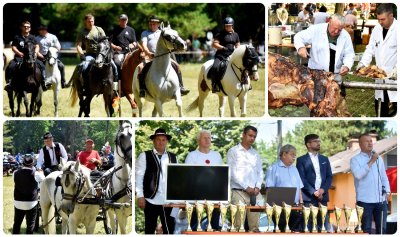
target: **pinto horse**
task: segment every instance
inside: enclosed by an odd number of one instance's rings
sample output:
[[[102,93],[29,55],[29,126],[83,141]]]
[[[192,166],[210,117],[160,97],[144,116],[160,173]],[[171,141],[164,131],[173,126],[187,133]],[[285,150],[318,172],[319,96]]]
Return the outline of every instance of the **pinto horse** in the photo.
[[[173,99],[175,99],[180,118],[183,116],[182,109],[182,102],[179,84],[178,76],[171,64],[171,55],[172,51],[179,51],[186,50],[187,46],[185,41],[178,35],[178,33],[169,26],[165,27],[163,23],[161,23],[161,34],[157,44],[157,49],[149,71],[146,76],[145,81],[147,91],[145,99],[154,103],[154,108],[151,116],[155,117],[158,113],[161,118],[164,114],[163,109],[163,104]],[[143,103],[139,96],[139,82],[137,78],[139,72],[137,67],[134,74],[133,89],[139,111],[139,116],[142,117]]]
[[[90,117],[90,107],[91,101],[95,95],[102,94],[104,100],[106,113],[109,118],[114,114],[113,102],[113,98],[115,94],[113,91],[113,71],[111,63],[112,57],[112,53],[111,42],[105,37],[96,42],[98,48],[95,60],[91,62],[86,70],[82,72],[82,76],[73,76],[79,73],[77,67],[75,70],[72,78],[71,101],[71,106],[75,105],[78,98],[80,107],[78,117],[82,117],[83,112],[85,117]]]
[[[221,81],[222,87],[221,91],[217,93],[219,100],[219,116],[223,118],[226,101],[226,97],[228,97],[229,105],[232,118],[236,116],[234,106],[234,101],[237,97],[240,103],[241,117],[246,117],[247,92],[251,89],[250,80],[256,81],[259,79],[258,72],[258,63],[259,59],[254,47],[247,45],[242,45],[235,49],[231,56],[229,58],[226,71]],[[213,64],[214,60],[210,60],[203,64],[198,79],[198,87],[199,95],[194,102],[191,103],[186,110],[189,111],[199,108],[200,117],[203,117],[204,102],[212,87],[212,81],[207,78],[207,74]]]
[[[26,111],[26,116],[31,117],[34,111],[35,116],[40,114],[40,108],[42,104],[41,98],[42,94],[42,90],[40,81],[42,80],[42,73],[38,66],[36,62],[35,45],[33,41],[26,41],[23,50],[24,57],[21,65],[16,66],[13,77],[12,84],[11,83],[12,90],[8,91],[9,104],[11,111],[11,115],[19,117],[21,113],[20,112],[20,105],[23,98]],[[17,98],[17,108],[16,115],[14,112],[14,91]],[[31,101],[29,106],[28,97],[29,92],[31,95]]]
[[[140,64],[142,60],[140,55],[142,51],[142,49],[141,48],[137,48],[131,52],[127,53],[124,60],[122,64],[121,71],[122,75],[121,76],[121,97],[125,96],[129,102],[131,106],[132,112],[132,116],[136,118],[137,110],[137,105],[134,99],[132,87],[132,81],[136,67]]]

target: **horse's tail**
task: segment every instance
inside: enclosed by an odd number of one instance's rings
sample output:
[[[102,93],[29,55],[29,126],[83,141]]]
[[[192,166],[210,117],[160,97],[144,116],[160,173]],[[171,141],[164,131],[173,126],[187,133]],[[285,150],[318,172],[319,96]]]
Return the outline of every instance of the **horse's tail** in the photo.
[[[186,108],[185,112],[187,113],[192,111],[198,108],[199,100],[199,96]]]
[[[79,76],[78,67],[76,67],[70,80],[67,85],[69,86],[72,82],[72,85],[70,95],[71,102],[70,105],[71,107],[75,106],[78,99],[78,91],[76,83],[77,85],[77,80],[79,80]]]

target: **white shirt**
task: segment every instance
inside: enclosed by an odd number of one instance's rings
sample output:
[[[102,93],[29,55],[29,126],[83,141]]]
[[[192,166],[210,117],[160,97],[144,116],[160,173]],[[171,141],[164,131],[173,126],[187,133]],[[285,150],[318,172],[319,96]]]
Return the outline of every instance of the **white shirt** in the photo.
[[[161,159],[157,157],[156,161],[161,160],[161,170],[159,180],[158,189],[153,199],[146,198],[146,200],[154,205],[161,205],[165,204],[166,190],[165,191],[166,180],[166,176],[167,164],[169,164],[169,157],[166,151],[162,154],[158,154],[156,150],[153,147],[153,155],[157,156],[158,155],[162,155]],[[135,175],[136,193],[137,198],[144,197],[143,180],[147,165],[146,164],[146,155],[143,151],[139,156],[139,157],[136,161],[136,173]]]
[[[294,37],[294,45],[297,51],[301,48],[307,45],[312,45],[310,52],[310,58],[308,62],[308,67],[311,69],[316,69],[323,70],[327,72],[329,71],[330,57],[330,45],[328,39],[328,35],[327,31],[328,23],[320,23],[322,24],[313,25],[306,29],[297,33]],[[342,66],[347,66],[350,70],[353,65],[355,55],[351,38],[347,31],[342,30],[340,34],[337,39],[336,51],[335,58],[335,64],[334,73],[339,73]]]
[[[50,33],[48,33],[44,36],[39,35],[35,37],[37,38],[36,39],[39,44],[40,48],[39,51],[42,55],[46,55],[50,47],[54,47],[58,49],[59,51],[61,48],[61,46],[59,41],[57,37],[54,35]]]
[[[313,24],[315,24],[326,23],[330,16],[330,14],[326,12],[315,12],[313,16],[314,20]]]
[[[351,13],[349,15],[348,13],[345,17],[345,21],[346,25],[357,26],[357,22],[358,20],[357,16],[356,16]]]
[[[46,146],[46,148],[49,152],[51,163],[52,167],[54,165],[58,165],[58,163],[55,156],[55,146],[54,141],[51,146],[51,147]],[[43,166],[45,162],[44,161],[44,155],[43,148],[41,148],[39,152],[39,155],[36,166],[37,169],[42,169]],[[67,153],[64,147],[61,143],[58,143],[59,145],[60,150],[61,154],[61,159],[63,159],[66,164],[68,157]]]
[[[141,33],[141,40],[143,44],[145,44],[150,52],[155,54],[158,41],[158,38],[159,40],[161,34],[161,30],[157,30],[154,32],[151,31],[151,30],[147,30]]]
[[[304,11],[300,11],[302,12],[299,12],[298,17],[300,20],[305,21],[309,19],[309,14],[304,14]]]
[[[370,39],[365,51],[360,62],[365,66],[368,66],[371,62],[374,55],[377,67],[382,69],[388,74],[386,75],[391,75],[392,71],[396,68],[397,62],[397,45],[398,29],[399,27],[396,19],[395,18],[386,35],[385,40],[383,40],[383,29],[381,25],[377,24],[372,31]],[[392,102],[397,102],[397,91],[388,91],[389,100]],[[375,90],[375,99],[381,99],[384,103],[384,96],[382,90]]]
[[[228,150],[227,157],[227,162],[229,166],[231,174],[231,188],[239,189],[254,188],[256,187],[260,189],[263,181],[264,175],[262,168],[262,163],[259,155],[257,151],[251,147],[249,150],[245,149],[240,143]]]
[[[315,190],[319,190],[321,186],[322,181],[321,176],[319,161],[318,157],[318,153],[317,152],[314,156],[311,152],[308,153],[310,157],[316,174],[315,189]]]
[[[185,164],[191,164],[210,165],[219,165],[223,164],[223,162],[220,153],[215,151],[210,150],[208,153],[203,153],[198,150],[197,150],[190,152],[187,156],[185,160]]]

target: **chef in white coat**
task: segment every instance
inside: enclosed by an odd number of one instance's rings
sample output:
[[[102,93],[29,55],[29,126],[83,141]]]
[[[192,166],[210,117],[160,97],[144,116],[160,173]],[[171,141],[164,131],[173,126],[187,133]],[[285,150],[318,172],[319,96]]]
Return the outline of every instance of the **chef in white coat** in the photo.
[[[397,79],[397,35],[399,26],[396,19],[394,17],[392,4],[380,4],[376,11],[379,24],[376,25],[373,30],[368,44],[360,62],[357,67],[357,69],[370,65],[373,56],[375,56],[376,66],[384,70],[388,76]],[[378,109],[379,99],[381,99],[381,111],[380,116],[385,117],[394,116],[397,111],[397,91],[377,90],[375,92],[375,110],[378,117]],[[391,102],[394,110],[393,112],[389,113],[389,102]]]
[[[353,65],[355,55],[351,38],[347,31],[343,30],[345,26],[345,20],[343,16],[338,14],[335,14],[331,16],[329,23],[323,23],[311,26],[305,30],[301,31],[294,36],[294,45],[298,53],[298,55],[304,58],[309,58],[308,63],[308,67],[311,69],[317,69],[342,75],[347,74]],[[306,48],[307,45],[311,45],[310,53],[309,54]]]

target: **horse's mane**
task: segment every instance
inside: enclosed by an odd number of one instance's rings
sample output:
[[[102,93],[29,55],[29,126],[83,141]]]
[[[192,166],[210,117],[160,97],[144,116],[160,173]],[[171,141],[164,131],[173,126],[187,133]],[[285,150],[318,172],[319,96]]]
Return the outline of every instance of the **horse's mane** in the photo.
[[[80,161],[68,161],[63,167],[62,171],[64,172],[65,171],[72,171],[74,170],[74,166],[77,164],[75,163]],[[81,164],[78,166],[80,167],[79,170],[80,171],[87,177],[91,177],[90,176],[90,174],[91,170],[85,166]],[[90,181],[90,178],[89,179],[88,181]]]

